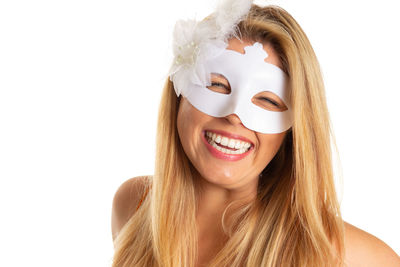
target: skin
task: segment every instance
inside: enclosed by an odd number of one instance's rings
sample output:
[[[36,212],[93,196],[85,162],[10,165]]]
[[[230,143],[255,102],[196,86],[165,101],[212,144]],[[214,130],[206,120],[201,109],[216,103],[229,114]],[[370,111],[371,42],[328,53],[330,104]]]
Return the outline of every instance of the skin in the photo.
[[[198,172],[197,180],[200,187],[197,219],[199,230],[199,236],[200,258],[210,259],[217,251],[216,247],[222,246],[226,240],[222,230],[221,219],[222,213],[228,204],[233,201],[246,202],[255,198],[259,175],[277,153],[284,139],[286,132],[275,134],[267,134],[256,132],[245,127],[238,116],[234,114],[219,118],[207,115],[193,107],[187,99],[183,97],[180,101],[177,122],[178,132],[184,151]],[[214,157],[207,149],[202,139],[204,129],[213,130],[221,130],[248,138],[254,145],[254,150],[244,158],[238,161],[228,161]],[[256,94],[252,101],[259,106],[280,112],[287,109],[281,100],[273,94],[268,92]],[[282,68],[280,60],[271,45],[267,44],[262,45],[269,56],[263,60]],[[254,43],[245,40],[242,42],[237,39],[231,39],[227,48],[244,54],[244,47]],[[221,93],[229,93],[228,89],[220,85],[215,85],[208,88]],[[214,75],[211,82],[217,82],[228,87],[229,83],[223,78]],[[260,100],[262,96],[271,98],[281,105],[277,108],[267,102]]]

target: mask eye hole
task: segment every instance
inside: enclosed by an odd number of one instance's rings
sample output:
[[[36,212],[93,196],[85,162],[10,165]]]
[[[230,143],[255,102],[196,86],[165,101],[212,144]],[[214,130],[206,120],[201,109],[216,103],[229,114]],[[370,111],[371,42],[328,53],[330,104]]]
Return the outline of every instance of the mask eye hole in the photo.
[[[225,94],[230,94],[231,92],[231,88],[228,80],[221,74],[215,73],[211,73],[211,78],[210,76],[211,81],[211,85],[209,86],[207,86],[207,88],[215,92]]]
[[[252,102],[256,105],[264,109],[272,111],[282,112],[289,109],[287,107],[281,99],[275,94],[269,91],[265,91],[257,94],[252,98]]]

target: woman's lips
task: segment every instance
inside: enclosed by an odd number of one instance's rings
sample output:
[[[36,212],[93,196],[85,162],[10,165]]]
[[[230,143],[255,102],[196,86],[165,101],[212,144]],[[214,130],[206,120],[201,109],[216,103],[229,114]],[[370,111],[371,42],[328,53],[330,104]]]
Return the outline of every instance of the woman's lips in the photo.
[[[208,130],[202,132],[202,139],[207,148],[212,155],[217,158],[229,161],[236,161],[242,159],[251,153],[251,152],[254,148],[254,146],[252,142],[246,138],[233,134],[228,133],[223,131],[215,130]],[[208,131],[214,133],[219,134],[225,137],[231,138],[244,141],[250,144],[251,145],[246,152],[238,154],[231,154],[225,153],[219,150],[209,143],[206,138],[206,132]],[[234,150],[236,149],[231,149]]]

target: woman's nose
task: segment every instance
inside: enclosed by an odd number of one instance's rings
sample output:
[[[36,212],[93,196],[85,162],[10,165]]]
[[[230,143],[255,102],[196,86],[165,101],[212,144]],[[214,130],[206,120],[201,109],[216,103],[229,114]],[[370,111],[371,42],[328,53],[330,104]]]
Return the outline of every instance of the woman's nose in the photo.
[[[237,124],[241,124],[243,125],[239,117],[235,114],[231,114],[225,117],[230,123],[235,125]]]

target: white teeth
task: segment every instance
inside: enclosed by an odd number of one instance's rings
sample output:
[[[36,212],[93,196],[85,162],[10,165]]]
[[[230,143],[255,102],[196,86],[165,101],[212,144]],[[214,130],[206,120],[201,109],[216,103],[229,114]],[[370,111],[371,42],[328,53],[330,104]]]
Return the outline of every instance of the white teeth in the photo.
[[[228,141],[229,141],[227,137],[222,137],[221,141],[221,145],[226,146],[228,145]]]
[[[235,148],[236,149],[242,148],[241,147],[241,142],[240,141],[236,141]]]
[[[242,154],[248,150],[244,148],[237,150],[232,150],[224,148],[223,148],[219,146],[215,143],[212,140],[212,146],[218,150],[224,153],[229,154]]]
[[[231,148],[235,148],[236,141],[233,139],[229,139],[229,142],[227,146]]]
[[[215,133],[210,132],[206,132],[207,140],[213,147],[222,152],[228,154],[241,154],[247,151],[251,147],[251,143],[245,142],[235,139],[228,138],[224,136],[219,135]],[[232,149],[230,149],[219,146],[218,144],[220,144],[223,146],[227,146]]]

